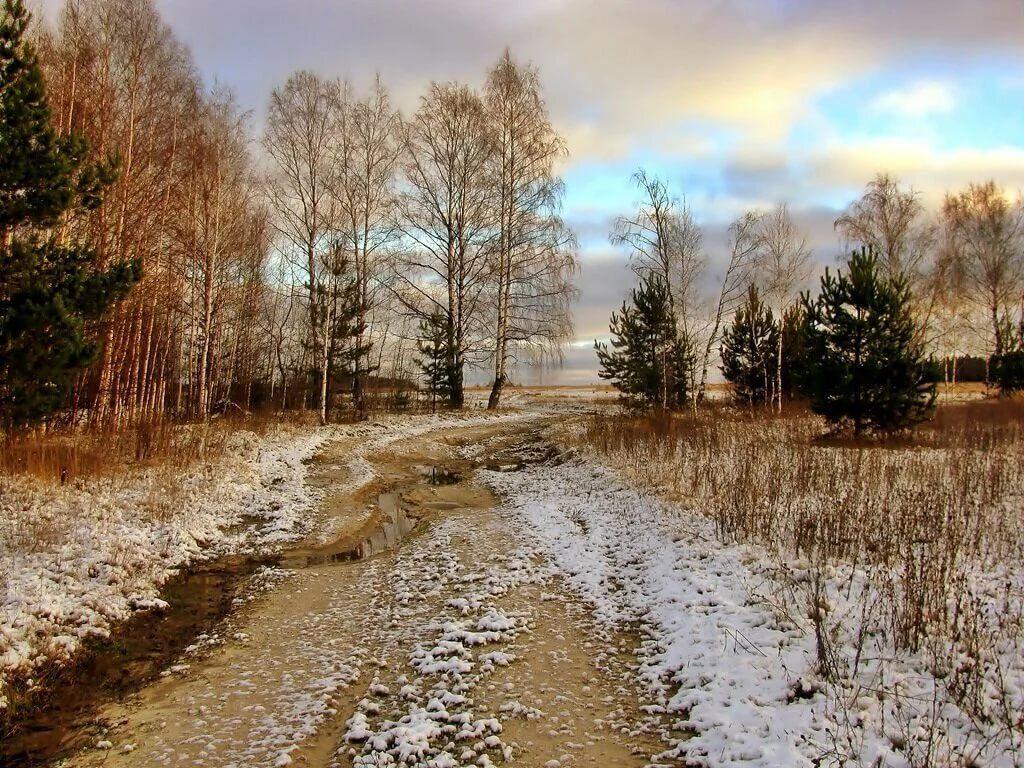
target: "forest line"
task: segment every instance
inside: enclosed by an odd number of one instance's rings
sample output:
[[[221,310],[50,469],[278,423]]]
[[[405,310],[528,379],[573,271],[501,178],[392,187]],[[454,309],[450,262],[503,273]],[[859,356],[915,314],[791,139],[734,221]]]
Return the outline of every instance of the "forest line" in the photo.
[[[44,215],[5,214],[4,238],[84,248],[96,277],[119,268],[128,282],[107,299],[47,328],[47,334],[73,339],[63,357],[41,354],[26,331],[10,342],[8,357],[33,358],[37,364],[20,372],[24,392],[6,398],[37,404],[5,422],[116,426],[165,415],[191,419],[230,409],[311,409],[327,422],[333,407],[365,417],[374,383],[398,406],[408,402],[413,386],[426,392],[430,402],[462,406],[467,368],[489,371],[489,407],[497,407],[514,362],[555,360],[573,334],[571,307],[579,264],[576,239],[561,215],[565,189],[558,170],[569,149],[550,117],[538,71],[505,51],[490,68],[480,91],[462,83],[430,83],[412,115],[401,115],[380,79],[362,92],[343,79],[297,71],[271,92],[263,133],[253,141],[248,122],[228,90],[204,87],[189,54],[149,0],[68,0],[54,29],[29,22],[21,2],[5,2],[5,33],[12,41],[5,56],[42,78],[31,129],[55,147],[46,161],[62,164],[68,200]],[[907,283],[921,352],[947,361],[946,378],[956,378],[958,356],[979,355],[989,362],[1024,350],[1024,209],[992,181],[947,194],[940,211],[929,211],[916,191],[881,173],[834,224],[845,245],[872,249],[885,278]],[[701,402],[725,335],[753,286],[779,323],[767,351],[753,339],[766,387],[756,396],[780,407],[787,387],[783,329],[811,273],[813,254],[786,206],[744,213],[731,226],[723,274],[712,274],[702,228],[685,201],[661,179],[640,170],[635,177],[640,200],[634,211],[615,222],[610,242],[628,253],[636,275],[664,283],[668,311],[686,349],[685,401]],[[57,184],[34,159],[39,190]],[[1,290],[9,301],[21,290],[13,277]],[[14,105],[18,90],[5,82],[4,92]]]
[[[344,400],[359,417],[365,414],[367,383],[372,378],[403,382],[418,378],[421,362],[454,405],[461,405],[467,364],[490,367],[493,406],[497,406],[513,360],[550,356],[569,335],[576,257],[574,237],[559,217],[563,188],[554,166],[567,150],[548,117],[537,72],[504,53],[493,66],[480,93],[461,83],[432,83],[412,116],[400,116],[381,81],[363,95],[344,81],[301,71],[274,89],[259,147],[249,140],[247,120],[228,91],[204,88],[190,56],[148,0],[68,0],[54,30],[32,23],[13,55],[40,69],[46,87],[37,115],[47,114],[53,145],[79,143],[85,154],[73,158],[76,172],[109,171],[93,205],[78,199],[50,221],[23,221],[7,234],[87,246],[97,274],[115,265],[133,265],[139,280],[109,310],[87,320],[82,332],[96,352],[81,372],[66,370],[60,420],[114,426],[166,413],[195,418],[232,407],[315,408],[326,421],[331,403]],[[433,361],[422,360],[415,347],[426,334],[440,339]],[[29,18],[20,3],[6,4],[5,22],[21,7],[22,27]]]

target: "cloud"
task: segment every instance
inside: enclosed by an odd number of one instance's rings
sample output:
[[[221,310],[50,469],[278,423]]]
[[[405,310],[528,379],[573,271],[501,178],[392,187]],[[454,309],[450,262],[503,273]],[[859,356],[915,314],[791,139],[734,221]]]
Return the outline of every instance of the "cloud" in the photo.
[[[940,52],[949,63],[1010,52],[1019,58],[1024,40],[1018,0],[986,0],[971,4],[969,13],[958,3],[938,4],[924,0],[847,2],[843,0],[785,0],[771,4],[755,0],[631,0],[519,0],[495,13],[492,5],[471,0],[433,0],[429,3],[390,0],[256,0],[156,0],[161,12],[193,51],[204,75],[229,83],[260,120],[269,90],[296,68],[309,68],[366,83],[379,70],[403,109],[413,109],[427,79],[458,79],[477,84],[504,46],[540,66],[551,107],[577,158],[621,158],[656,143],[682,153],[692,150],[691,143],[676,140],[680,125],[693,120],[711,121],[724,130],[736,127],[748,140],[782,141],[797,122],[812,117],[814,99],[865,73],[881,71],[898,59]],[[36,0],[36,4],[52,10],[61,0]]]
[[[907,118],[919,119],[938,114],[950,113],[957,105],[957,97],[955,88],[950,83],[930,81],[922,81],[881,94],[872,103],[872,109],[879,112],[890,113]]]
[[[946,192],[962,188],[969,183],[993,179],[1010,191],[1024,190],[1024,146],[972,147],[943,148],[928,140],[880,138],[872,140],[851,141],[824,146],[816,149],[808,163],[819,186],[831,185],[858,188],[862,187],[878,172],[892,173],[922,193],[930,204],[936,204]]]

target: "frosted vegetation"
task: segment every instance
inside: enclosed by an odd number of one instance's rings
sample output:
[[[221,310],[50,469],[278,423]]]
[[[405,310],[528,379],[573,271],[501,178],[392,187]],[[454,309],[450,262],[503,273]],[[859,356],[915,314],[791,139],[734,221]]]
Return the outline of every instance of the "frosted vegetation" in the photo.
[[[1013,765],[1020,758],[1024,723],[1024,657],[1021,646],[1024,586],[1022,569],[1024,476],[1020,403],[954,405],[940,411],[938,422],[909,440],[887,444],[824,444],[814,439],[823,431],[819,419],[803,414],[754,422],[734,413],[714,413],[680,421],[596,419],[578,431],[583,446],[643,487],[657,489],[674,503],[681,526],[695,513],[713,523],[718,541],[757,545],[751,598],[812,641],[815,677],[828,685],[833,755],[856,755],[866,764],[953,765]]]

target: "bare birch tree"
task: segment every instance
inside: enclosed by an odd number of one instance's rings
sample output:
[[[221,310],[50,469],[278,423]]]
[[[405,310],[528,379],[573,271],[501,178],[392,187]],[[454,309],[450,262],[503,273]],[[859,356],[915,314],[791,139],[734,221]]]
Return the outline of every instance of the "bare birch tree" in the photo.
[[[1024,292],[1024,204],[1011,202],[1002,190],[990,181],[983,184],[972,184],[964,191],[946,196],[943,207],[943,214],[952,235],[953,245],[963,263],[964,274],[974,304],[987,320],[991,355],[998,356],[1006,351],[1012,332],[1012,319]]]
[[[497,409],[507,377],[508,360],[515,354],[512,347],[528,348],[536,357],[557,348],[572,332],[569,304],[574,294],[572,280],[576,267],[574,239],[559,215],[564,188],[554,169],[556,161],[567,154],[565,144],[552,125],[542,98],[538,73],[534,68],[516,63],[507,49],[488,75],[485,93],[486,114],[493,148],[491,178],[494,189],[496,240],[494,247],[494,377],[487,408]]]
[[[702,250],[703,237],[702,232],[685,201],[673,196],[663,181],[640,170],[634,174],[634,180],[641,193],[641,199],[633,215],[617,219],[611,238],[613,245],[623,245],[629,248],[632,268],[640,276],[657,275],[669,288],[670,308],[679,323],[683,339],[694,359],[698,334],[701,329],[699,283],[705,271],[707,260]],[[691,365],[691,376],[695,385],[696,367]]]
[[[872,249],[878,256],[882,269],[888,277],[906,280],[911,287],[915,287],[926,271],[926,263],[935,239],[934,226],[929,222],[919,193],[912,188],[902,189],[897,178],[888,174],[879,174],[868,184],[864,193],[835,222],[835,228],[843,237],[847,246],[863,246]]]
[[[263,142],[263,146],[273,166],[267,185],[269,202],[283,255],[291,260],[306,287],[310,347],[315,350],[318,375],[318,406],[321,422],[326,423],[328,414],[328,387],[331,303],[321,299],[328,293],[331,280],[330,264],[337,251],[340,214],[335,192],[339,175],[338,161],[343,158],[337,150],[346,89],[340,82],[325,80],[307,71],[294,73],[284,85],[272,91]]]
[[[215,373],[220,362],[221,346],[225,339],[223,313],[230,298],[229,292],[243,283],[251,267],[246,260],[252,258],[253,236],[259,236],[255,221],[257,192],[247,151],[244,124],[229,96],[225,96],[207,107],[197,134],[190,137],[188,162],[194,167],[193,184],[188,194],[185,216],[178,232],[178,242],[183,250],[188,278],[198,286],[194,354],[195,375],[191,379],[193,411],[203,417],[209,416],[217,377]]]
[[[757,230],[757,262],[764,295],[778,317],[782,318],[786,310],[796,298],[800,289],[810,276],[811,252],[807,245],[806,238],[797,228],[790,215],[787,206],[783,204],[768,212],[760,215]],[[782,389],[783,375],[783,338],[780,332],[777,349],[774,398],[777,411],[781,411],[783,395]]]
[[[935,310],[933,320],[936,331],[931,341],[947,361],[944,374],[947,383],[956,383],[958,357],[968,351],[972,325],[971,295],[963,250],[959,245],[953,223],[944,219],[938,239],[933,269],[928,274],[928,291],[935,299]]]
[[[335,191],[344,224],[342,239],[344,248],[351,253],[357,287],[357,323],[358,337],[354,342],[357,353],[353,362],[353,403],[358,418],[365,416],[366,377],[375,367],[371,363],[372,346],[367,339],[369,318],[384,297],[383,284],[386,250],[395,243],[398,233],[395,223],[396,201],[395,179],[401,147],[399,114],[391,105],[388,93],[378,78],[369,97],[347,103],[337,139],[338,169]]]
[[[935,291],[941,284],[934,272],[939,267],[934,261],[937,229],[932,218],[928,216],[918,192],[912,188],[902,188],[896,178],[888,174],[878,174],[868,185],[864,193],[834,223],[835,229],[842,235],[847,253],[854,247],[867,247],[877,254],[884,275],[890,279],[905,281],[912,291],[914,311],[918,321],[918,339],[932,347],[936,340],[928,336],[934,328],[934,315],[940,298]]]
[[[701,373],[694,404],[702,402],[706,395],[707,378],[711,355],[719,340],[724,319],[732,315],[742,300],[752,280],[758,259],[760,217],[750,211],[732,223],[729,228],[729,258],[723,275],[710,329],[706,337],[701,363]]]
[[[432,83],[413,118],[404,126],[403,192],[399,199],[399,225],[407,241],[401,253],[397,292],[405,307],[424,319],[439,310],[445,319],[447,360],[454,406],[460,407],[464,400],[464,368],[479,333],[484,294],[490,270],[489,252],[492,238],[492,187],[487,179],[492,147],[488,134],[483,103],[479,95],[464,85]]]

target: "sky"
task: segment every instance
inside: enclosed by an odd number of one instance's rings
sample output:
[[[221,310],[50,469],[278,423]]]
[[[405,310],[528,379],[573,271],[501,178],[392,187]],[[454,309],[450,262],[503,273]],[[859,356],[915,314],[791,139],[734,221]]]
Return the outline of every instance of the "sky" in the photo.
[[[1024,188],[1024,0],[510,0],[156,0],[165,19],[190,50],[207,82],[231,87],[259,132],[270,90],[297,69],[306,68],[366,87],[379,72],[401,110],[411,112],[429,80],[460,80],[477,86],[504,48],[539,68],[552,121],[567,140],[570,154],[561,169],[566,185],[564,216],[580,239],[580,297],[575,316],[576,335],[559,370],[521,374],[548,383],[584,383],[597,380],[593,341],[607,336],[607,318],[633,287],[625,253],[609,245],[608,232],[616,216],[628,213],[637,200],[630,176],[638,167],[660,176],[687,202],[702,225],[713,277],[724,253],[727,224],[743,211],[786,203],[806,232],[818,265],[835,264],[841,246],[831,224],[876,172],[892,172],[935,207],[945,192],[991,178],[1013,193]]]

